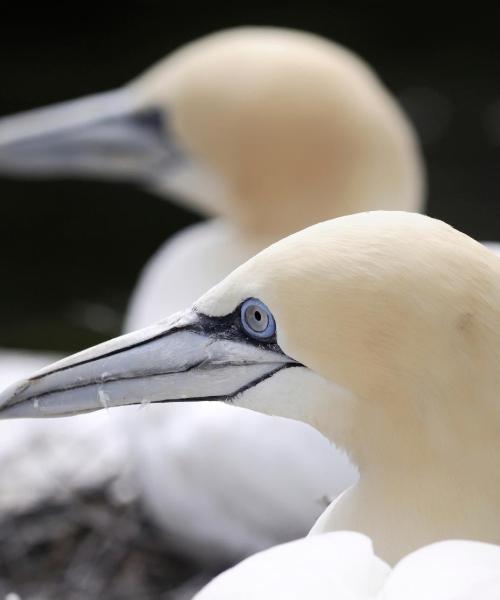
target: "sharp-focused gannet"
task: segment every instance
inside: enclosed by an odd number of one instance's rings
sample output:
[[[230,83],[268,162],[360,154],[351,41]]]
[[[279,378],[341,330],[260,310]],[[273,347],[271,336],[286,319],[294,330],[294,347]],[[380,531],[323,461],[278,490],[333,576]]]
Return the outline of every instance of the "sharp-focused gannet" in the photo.
[[[416,210],[422,207],[423,185],[421,157],[411,126],[371,69],[348,50],[311,34],[270,28],[243,28],[215,34],[181,48],[123,89],[0,120],[0,172],[21,174],[90,176],[132,180],[156,191],[180,194],[189,204],[220,219],[191,228],[163,247],[148,265],[135,292],[127,320],[127,330],[142,327],[189,304],[268,243],[322,219],[372,208]],[[127,425],[146,499],[161,522],[187,550],[211,558],[234,558],[306,533],[326,502],[355,480],[354,469],[319,436],[303,426],[282,421],[271,423],[260,415],[230,412],[223,405],[152,407],[133,414]],[[249,455],[246,440],[256,437],[260,440]],[[190,469],[185,464],[188,447]]]
[[[490,250],[440,221],[416,214],[379,211],[349,216],[318,224],[277,242],[245,263],[187,310],[147,328],[110,341],[60,361],[0,395],[0,417],[34,417],[73,414],[100,408],[99,391],[106,393],[110,406],[149,402],[217,400],[307,422],[350,453],[360,470],[360,479],[324,513],[314,531],[353,530],[371,537],[376,554],[392,564],[421,546],[445,539],[457,538],[500,543],[500,406],[497,399],[500,386],[500,260]]]

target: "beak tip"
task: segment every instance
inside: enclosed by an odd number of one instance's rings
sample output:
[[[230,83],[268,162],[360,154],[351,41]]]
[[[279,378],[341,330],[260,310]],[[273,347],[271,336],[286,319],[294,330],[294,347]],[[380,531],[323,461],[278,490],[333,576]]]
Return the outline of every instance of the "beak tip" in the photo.
[[[25,402],[16,402],[15,398],[28,388],[31,385],[29,380],[12,383],[0,392],[0,412],[1,418],[8,418],[8,413],[12,411],[14,407],[18,407],[22,405],[24,409],[29,405]],[[33,401],[33,405],[35,405],[35,401]]]

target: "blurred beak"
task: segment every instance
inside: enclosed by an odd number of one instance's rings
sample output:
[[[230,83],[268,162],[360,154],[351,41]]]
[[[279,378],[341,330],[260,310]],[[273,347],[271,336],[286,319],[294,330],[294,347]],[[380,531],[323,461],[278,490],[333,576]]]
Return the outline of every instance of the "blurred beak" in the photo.
[[[300,366],[297,362],[285,355],[276,344],[262,345],[245,338],[227,323],[227,317],[208,317],[191,310],[176,315],[151,327],[109,341],[69,357],[40,371],[30,378],[0,392],[0,418],[49,417],[72,415],[109,407],[143,403],[215,400],[229,401],[287,367]]]
[[[149,181],[159,172],[165,173],[184,159],[168,130],[167,113],[159,108],[147,108],[139,106],[132,89],[124,88],[119,90],[95,95],[0,119],[0,174],[43,177],[60,176],[82,176],[129,181]]]

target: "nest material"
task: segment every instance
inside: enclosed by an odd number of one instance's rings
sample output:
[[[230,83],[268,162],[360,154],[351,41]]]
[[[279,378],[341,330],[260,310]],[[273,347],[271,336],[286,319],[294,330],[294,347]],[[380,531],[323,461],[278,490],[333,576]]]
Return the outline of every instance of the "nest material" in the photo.
[[[0,598],[31,600],[174,600],[187,600],[216,573],[201,571],[198,565],[178,555],[170,549],[164,537],[148,519],[136,498],[124,501],[117,498],[109,484],[96,488],[77,492],[73,497],[62,500],[45,500],[40,504],[18,512],[0,515]]]

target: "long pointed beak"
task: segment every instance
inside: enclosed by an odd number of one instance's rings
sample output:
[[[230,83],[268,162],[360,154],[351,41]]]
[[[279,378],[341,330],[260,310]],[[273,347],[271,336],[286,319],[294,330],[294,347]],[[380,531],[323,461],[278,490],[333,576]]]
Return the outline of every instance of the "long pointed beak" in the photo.
[[[229,400],[285,368],[300,365],[284,354],[276,344],[261,345],[237,335],[232,340],[224,317],[209,317],[187,310],[151,327],[114,339],[64,359],[40,371],[28,379],[8,388],[0,394],[0,418],[49,417],[72,415],[109,407],[154,402],[169,402],[207,400]]]
[[[182,163],[184,157],[168,129],[166,110],[141,107],[132,88],[125,88],[119,90],[95,95],[0,119],[0,174],[43,177],[58,176],[82,176],[129,181],[151,182],[158,172],[164,173]]]

